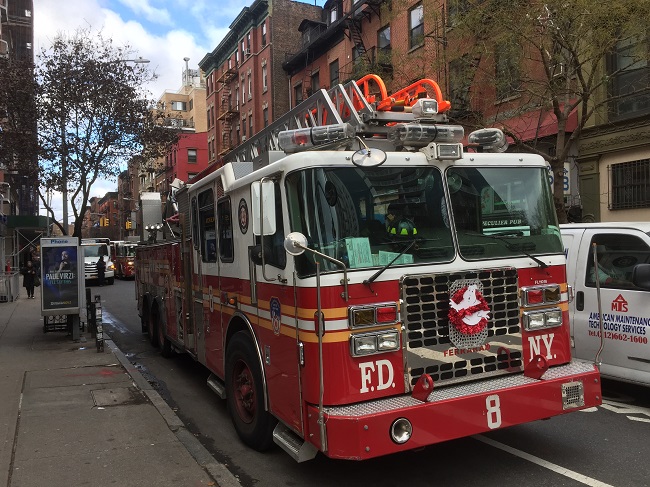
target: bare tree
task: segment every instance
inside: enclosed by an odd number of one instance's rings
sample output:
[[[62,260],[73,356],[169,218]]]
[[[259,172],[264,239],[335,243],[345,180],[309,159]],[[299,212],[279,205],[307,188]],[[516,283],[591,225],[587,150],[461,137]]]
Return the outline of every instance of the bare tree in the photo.
[[[550,165],[554,174],[555,205],[560,221],[566,222],[562,175],[569,152],[587,124],[607,122],[608,116],[621,100],[633,94],[647,93],[650,88],[648,72],[648,38],[647,29],[650,19],[650,0],[626,0],[622,2],[598,2],[591,0],[446,0],[447,8],[441,8],[441,2],[435,1],[436,22],[442,21],[446,27],[442,41],[447,48],[445,62],[452,67],[449,74],[451,98],[465,102],[464,122],[476,125],[500,125],[520,149],[542,155]],[[556,124],[550,149],[539,145],[539,140],[546,135],[544,124]],[[529,125],[522,128],[522,119]]]
[[[134,54],[128,46],[118,47],[99,33],[95,34],[88,30],[78,30],[72,35],[58,34],[50,48],[40,53],[36,68],[38,87],[37,104],[39,112],[38,131],[41,154],[40,164],[41,188],[59,190],[68,195],[74,218],[74,236],[80,236],[84,212],[87,207],[92,185],[99,179],[115,179],[129,160],[134,157],[146,159],[162,157],[178,139],[178,133],[162,126],[163,112],[155,107],[143,86],[155,77],[144,64],[133,63]],[[56,224],[66,234],[68,225],[57,220]],[[47,207],[48,203],[41,193],[41,200]],[[53,218],[52,209],[48,207]]]

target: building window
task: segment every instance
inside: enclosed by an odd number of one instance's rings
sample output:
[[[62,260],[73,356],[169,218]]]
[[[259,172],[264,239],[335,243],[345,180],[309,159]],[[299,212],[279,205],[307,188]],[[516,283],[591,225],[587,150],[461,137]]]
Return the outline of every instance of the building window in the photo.
[[[610,117],[611,121],[644,115],[650,113],[650,94],[647,89],[650,83],[650,70],[648,63],[647,39],[639,42],[638,38],[628,38],[617,43],[615,51],[608,61],[608,69],[611,74],[610,81],[610,95],[613,100],[610,104]]]
[[[253,116],[252,113],[249,117],[249,134],[252,136],[254,132],[253,129]]]
[[[611,177],[611,191],[610,195],[609,208],[613,210],[623,209],[642,208],[650,207],[650,159],[639,160],[611,165],[610,169]]]
[[[409,10],[409,48],[413,48],[418,47],[424,44],[424,20],[423,5],[420,4]]]
[[[267,43],[267,30],[266,23],[265,21],[262,25],[262,46],[265,46]]]
[[[298,83],[294,88],[294,107],[301,103],[303,100],[303,94],[302,83]]]
[[[452,27],[456,24],[458,16],[464,14],[468,11],[469,7],[468,0],[448,0],[447,5],[448,14],[447,17],[448,22],[448,26]]]
[[[242,105],[245,104],[246,100],[246,89],[245,84],[243,81],[241,85],[242,101]]]
[[[380,51],[390,51],[391,47],[391,38],[390,25],[383,28],[378,31],[377,40],[377,46]]]
[[[268,66],[264,65],[262,67],[262,73],[263,89],[265,92],[268,88],[267,71],[267,67]]]
[[[250,31],[247,35],[247,50],[250,56],[251,50],[251,34]]]
[[[250,73],[249,72],[247,77],[248,81],[248,99],[250,100],[252,97],[252,74]]]
[[[338,59],[329,64],[330,83],[330,88],[339,83],[339,63]]]
[[[186,111],[186,102],[182,101],[172,101],[171,104],[171,109],[177,111]]]
[[[192,111],[193,109],[193,99],[190,99],[189,102],[189,110]]]
[[[321,89],[320,88],[319,72],[318,72],[311,74],[311,92],[314,93]]]
[[[517,45],[512,43],[505,45],[497,46],[495,57],[495,76],[496,80],[495,87],[497,100],[503,100],[516,95],[521,88],[520,71],[520,64],[521,54]]]
[[[328,21],[329,24],[332,24],[342,18],[343,8],[343,1],[339,0],[332,4],[331,8],[329,12]]]
[[[239,50],[236,50],[235,53],[235,64],[238,65],[239,65],[240,59],[239,54]]]
[[[242,123],[242,135],[245,136],[246,136],[246,117],[243,117],[242,120],[241,125]]]
[[[269,123],[269,113],[268,108],[264,108],[263,111],[263,121],[264,127],[267,127]]]
[[[199,173],[189,173],[188,171],[187,176],[189,181],[190,180],[194,178]]]
[[[469,55],[465,55],[450,62],[449,69],[449,76],[450,96],[451,106],[452,110],[464,112],[470,109],[470,101],[469,97],[473,76],[473,71]]]
[[[188,163],[196,163],[197,161],[197,149],[193,148],[188,148],[187,151]]]

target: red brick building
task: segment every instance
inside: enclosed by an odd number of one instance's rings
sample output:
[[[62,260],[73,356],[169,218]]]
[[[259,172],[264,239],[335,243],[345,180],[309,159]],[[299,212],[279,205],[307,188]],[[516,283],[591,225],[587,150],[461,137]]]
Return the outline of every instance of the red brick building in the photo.
[[[216,163],[229,151],[272,122],[274,118],[288,111],[291,106],[287,77],[282,67],[287,53],[293,52],[302,40],[297,27],[303,19],[320,20],[322,11],[320,7],[292,0],[255,0],[249,7],[245,7],[230,25],[230,30],[218,46],[204,57],[199,64],[206,76],[206,107],[208,126],[207,146],[209,163]]]

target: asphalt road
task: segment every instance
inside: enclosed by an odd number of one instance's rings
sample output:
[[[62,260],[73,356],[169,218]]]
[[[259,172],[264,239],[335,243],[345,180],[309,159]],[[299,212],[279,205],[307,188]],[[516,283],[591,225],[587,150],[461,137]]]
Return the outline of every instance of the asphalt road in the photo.
[[[405,486],[491,486],[514,485],[537,486],[650,486],[650,388],[642,388],[604,380],[604,405],[594,410],[581,412],[432,446],[420,450],[362,462],[331,460],[322,455],[309,462],[297,464],[277,446],[263,454],[250,450],[241,444],[231,424],[225,404],[205,385],[209,371],[186,355],[176,354],[168,359],[163,358],[142,333],[136,307],[133,281],[116,281],[114,286],[92,287],[92,294],[102,294],[105,329],[119,347],[158,390],[189,428],[218,460],[226,465],[244,487],[277,486],[343,487],[364,485],[382,487]]]

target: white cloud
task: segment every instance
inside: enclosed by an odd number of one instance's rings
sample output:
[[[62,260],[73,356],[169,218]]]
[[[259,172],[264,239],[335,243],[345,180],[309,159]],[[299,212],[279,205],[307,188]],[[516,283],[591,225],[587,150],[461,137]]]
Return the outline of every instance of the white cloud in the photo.
[[[149,21],[155,23],[163,25],[172,25],[173,23],[169,11],[166,9],[157,8],[152,6],[148,0],[118,0],[124,5],[131,9],[135,14],[142,15]]]

